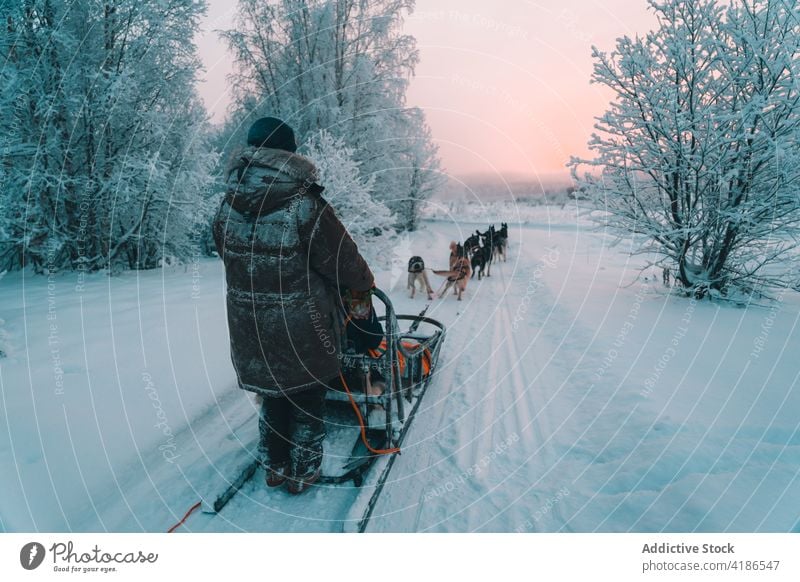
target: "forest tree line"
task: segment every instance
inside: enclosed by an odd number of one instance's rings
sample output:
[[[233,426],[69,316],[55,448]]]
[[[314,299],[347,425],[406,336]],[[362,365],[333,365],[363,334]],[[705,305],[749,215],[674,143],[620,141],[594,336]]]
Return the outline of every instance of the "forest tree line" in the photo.
[[[206,2],[195,0],[25,0],[1,4],[0,66],[0,158],[0,272],[29,266],[37,272],[145,269],[183,261],[212,252],[208,226],[222,193],[221,177],[227,162],[244,141],[244,133],[255,118],[268,115],[281,117],[296,129],[301,153],[321,158],[328,196],[364,244],[415,226],[419,202],[430,194],[440,181],[438,156],[421,110],[405,105],[405,93],[418,58],[414,39],[401,31],[404,15],[413,9],[413,1],[313,0],[239,1],[234,27],[223,33],[235,63],[231,79],[234,100],[225,125],[213,127],[196,89],[201,67],[195,44]]]

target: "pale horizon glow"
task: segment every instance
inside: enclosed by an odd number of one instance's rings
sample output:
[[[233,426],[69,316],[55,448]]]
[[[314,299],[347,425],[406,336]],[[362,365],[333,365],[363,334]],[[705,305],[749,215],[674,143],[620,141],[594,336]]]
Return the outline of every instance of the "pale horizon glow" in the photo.
[[[604,88],[590,84],[592,44],[610,53],[618,36],[644,34],[656,24],[645,0],[558,0],[534,1],[418,0],[415,12],[406,19],[405,31],[416,37],[420,58],[408,95],[408,105],[423,108],[440,152],[445,171],[451,175],[490,174],[543,178],[566,174],[565,165],[572,155],[588,156],[587,142],[593,130],[594,118],[604,112],[611,95]],[[236,3],[212,0],[197,44],[206,72],[199,91],[215,123],[224,120],[230,101],[226,76],[231,72],[231,58],[224,44],[213,31],[231,27]]]

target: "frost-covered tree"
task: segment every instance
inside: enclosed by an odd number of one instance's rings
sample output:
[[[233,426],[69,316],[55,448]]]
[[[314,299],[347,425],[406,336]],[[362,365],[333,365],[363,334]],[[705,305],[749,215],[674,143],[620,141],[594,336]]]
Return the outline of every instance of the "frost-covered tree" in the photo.
[[[399,204],[393,205],[401,216],[400,223],[409,230],[416,230],[424,202],[438,189],[444,186],[447,180],[445,175],[441,170],[438,158],[438,148],[433,141],[430,130],[424,120],[423,112],[416,108],[408,111],[413,121],[406,127],[407,133],[405,138],[411,146],[405,152],[409,183],[405,196],[401,195]]]
[[[294,127],[301,142],[319,130],[326,129],[351,147],[363,174],[376,176],[372,195],[395,211],[403,226],[413,227],[419,202],[439,184],[439,160],[422,112],[406,106],[405,94],[418,57],[414,37],[402,33],[403,17],[414,8],[414,0],[240,0],[234,28],[224,33],[235,58],[235,72],[231,78],[235,101],[231,143],[240,143],[249,123],[264,115],[281,117]]]
[[[796,284],[796,274],[786,260],[796,247],[800,214],[800,29],[798,0],[736,0],[730,3],[713,0],[649,0],[660,26],[643,37],[618,39],[616,50],[609,54],[594,49],[594,81],[612,90],[614,97],[607,112],[599,118],[589,146],[597,156],[591,160],[572,159],[571,166],[582,191],[590,192],[600,205],[607,225],[624,233],[644,234],[644,251],[662,255],[661,263],[674,269],[681,284],[697,296],[726,293],[732,288],[753,289],[768,285]],[[579,177],[578,168],[587,164],[590,170]]]
[[[324,197],[332,206],[365,257],[372,263],[388,256],[387,250],[392,243],[396,234],[394,229],[395,217],[385,204],[373,198],[372,193],[375,183],[375,176],[362,177],[358,162],[354,161],[354,150],[346,145],[343,139],[334,136],[326,130],[321,130],[308,138],[302,152],[316,163],[320,177],[320,182],[325,188]]]
[[[194,88],[199,65],[193,40],[206,4],[197,0],[75,0],[67,3],[50,0],[25,0],[1,5],[3,27],[0,31],[0,75],[4,88],[0,98],[0,151],[2,156],[0,186],[3,215],[0,219],[0,268],[32,265],[38,270],[70,267],[89,270],[151,267],[175,257],[186,256],[187,242],[196,225],[197,208],[203,208],[209,173],[215,162],[206,139],[206,115]]]

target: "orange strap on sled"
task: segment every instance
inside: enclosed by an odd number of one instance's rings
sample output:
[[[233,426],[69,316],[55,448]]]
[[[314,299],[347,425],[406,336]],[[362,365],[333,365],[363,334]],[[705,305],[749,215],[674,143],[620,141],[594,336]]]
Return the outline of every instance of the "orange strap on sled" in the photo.
[[[378,347],[378,348],[368,350],[370,356],[375,359],[382,357],[387,351],[387,343],[386,339],[383,339]],[[405,369],[405,358],[402,353],[398,349],[397,354],[398,363],[400,368],[400,372],[403,373]]]
[[[429,348],[424,348],[421,360],[424,377],[425,376],[429,376],[431,369],[431,354]],[[374,358],[377,359],[381,357],[386,353],[387,347],[387,343],[384,338],[378,348],[369,350],[369,355]],[[397,355],[398,362],[401,373],[404,373],[406,364],[405,357],[399,349]],[[411,350],[417,347],[419,345],[409,341],[403,341],[402,344],[404,348]]]
[[[431,353],[429,348],[425,348],[421,359],[423,372],[423,376],[429,376],[431,371]]]

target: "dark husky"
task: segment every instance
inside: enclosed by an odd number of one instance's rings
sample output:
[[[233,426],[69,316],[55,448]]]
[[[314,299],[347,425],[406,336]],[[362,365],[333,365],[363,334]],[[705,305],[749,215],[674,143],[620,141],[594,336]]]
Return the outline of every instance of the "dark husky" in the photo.
[[[493,239],[493,255],[499,259],[502,258],[503,262],[506,262],[508,242],[508,227],[507,223],[501,223],[501,228],[495,232]]]
[[[485,270],[485,276],[490,277],[491,275],[491,265],[493,261],[494,249],[494,241],[496,237],[494,226],[491,226],[485,233],[475,232],[479,235],[482,247],[483,259],[483,263],[482,274]]]
[[[481,280],[488,263],[490,262],[491,256],[491,250],[488,246],[480,244],[480,234],[476,230],[476,235],[471,236],[465,243],[465,247],[470,248],[472,273],[471,278],[473,278],[477,272],[479,280]],[[471,242],[473,243],[470,247],[466,244]]]
[[[427,276],[423,259],[418,256],[414,256],[409,260],[408,267],[408,277],[407,288],[410,289],[410,297],[414,299],[417,285],[426,291],[428,300],[433,299],[433,291]]]

